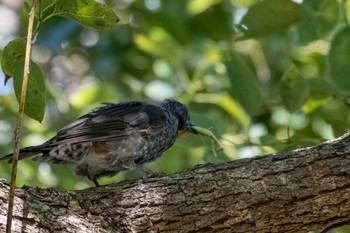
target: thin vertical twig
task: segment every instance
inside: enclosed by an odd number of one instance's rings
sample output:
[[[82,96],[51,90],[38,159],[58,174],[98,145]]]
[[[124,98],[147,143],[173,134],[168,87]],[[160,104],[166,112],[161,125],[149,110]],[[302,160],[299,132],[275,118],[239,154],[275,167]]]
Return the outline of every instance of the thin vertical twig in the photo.
[[[6,233],[11,233],[12,222],[13,214],[14,198],[15,190],[16,179],[18,159],[19,157],[20,139],[24,109],[26,97],[27,85],[29,77],[30,69],[30,62],[31,50],[33,31],[34,20],[35,14],[35,10],[39,0],[33,0],[33,4],[30,11],[29,16],[27,37],[26,50],[25,58],[23,80],[22,85],[21,95],[18,114],[17,123],[15,131],[14,146],[14,152],[12,162],[11,182],[10,183],[9,200],[8,205],[7,218]]]

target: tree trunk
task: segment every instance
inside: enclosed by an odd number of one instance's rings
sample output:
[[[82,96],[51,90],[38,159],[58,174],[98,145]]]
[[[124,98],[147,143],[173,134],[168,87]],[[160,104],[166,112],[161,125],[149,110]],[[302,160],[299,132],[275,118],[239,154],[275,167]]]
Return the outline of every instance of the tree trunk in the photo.
[[[247,159],[243,159],[216,165],[211,164],[201,165],[176,174],[153,178],[146,180],[126,181],[116,184],[76,191],[59,192],[53,189],[44,189],[24,187],[16,191],[13,232],[164,232],[304,232],[348,223],[350,219],[350,133],[338,138],[316,146]],[[6,220],[7,198],[9,187],[5,184],[0,182],[0,232],[4,232]]]

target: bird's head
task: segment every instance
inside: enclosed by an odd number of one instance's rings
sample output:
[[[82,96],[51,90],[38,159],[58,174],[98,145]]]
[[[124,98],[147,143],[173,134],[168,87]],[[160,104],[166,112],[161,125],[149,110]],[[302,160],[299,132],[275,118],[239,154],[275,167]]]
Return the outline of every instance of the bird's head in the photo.
[[[161,106],[169,111],[177,117],[179,122],[178,129],[178,130],[180,134],[188,132],[195,134],[197,134],[196,130],[192,127],[196,125],[190,120],[190,118],[187,107],[179,102],[175,100],[171,99],[165,99],[161,104]]]

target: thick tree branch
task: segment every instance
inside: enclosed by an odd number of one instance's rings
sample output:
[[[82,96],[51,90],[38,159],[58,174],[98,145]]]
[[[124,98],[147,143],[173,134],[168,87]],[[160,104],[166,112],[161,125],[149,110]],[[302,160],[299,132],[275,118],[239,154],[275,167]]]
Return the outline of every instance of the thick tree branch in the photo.
[[[331,226],[345,224],[350,221],[350,133],[342,137],[313,147],[309,147],[248,159],[244,159],[216,165],[203,165],[175,174],[158,178],[150,178],[146,183],[141,180],[133,181],[125,181],[117,184],[78,191],[59,192],[52,189],[44,189],[25,187],[16,191],[16,202],[14,214],[14,232],[119,232],[306,232]],[[0,182],[0,232],[4,231],[8,186]]]

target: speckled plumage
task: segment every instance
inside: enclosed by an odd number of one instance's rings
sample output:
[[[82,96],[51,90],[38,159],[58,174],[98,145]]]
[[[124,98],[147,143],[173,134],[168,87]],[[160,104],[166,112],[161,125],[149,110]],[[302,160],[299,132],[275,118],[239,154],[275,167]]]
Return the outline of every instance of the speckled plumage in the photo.
[[[194,125],[190,120],[187,108],[177,101],[167,99],[158,106],[135,101],[116,104],[109,103],[105,106],[96,109],[72,122],[60,130],[55,137],[40,145],[36,146],[27,147],[20,150],[20,160],[35,155],[42,154],[32,159],[38,161],[43,161],[52,163],[75,164],[77,175],[86,176],[98,186],[97,179],[104,176],[111,176],[121,171],[134,168],[136,166],[141,166],[158,158],[165,151],[173,145],[180,131],[188,131],[196,133],[192,126]],[[12,153],[1,158],[1,160],[8,159],[11,163]]]

